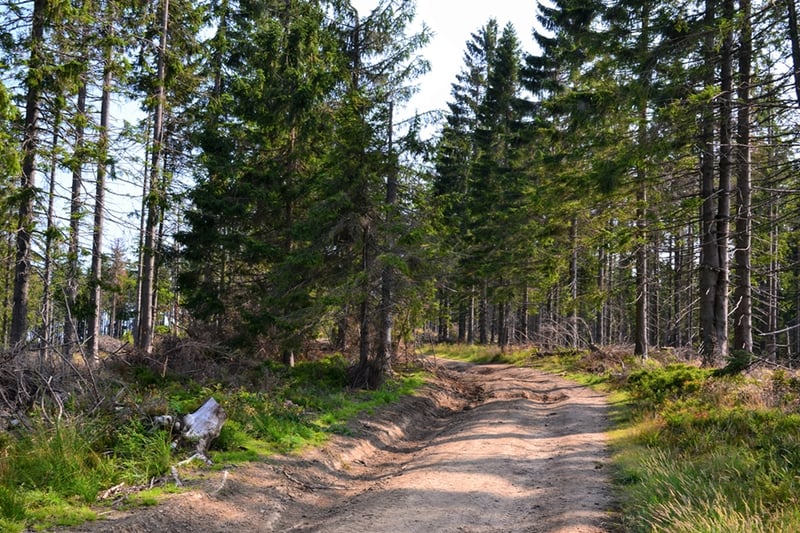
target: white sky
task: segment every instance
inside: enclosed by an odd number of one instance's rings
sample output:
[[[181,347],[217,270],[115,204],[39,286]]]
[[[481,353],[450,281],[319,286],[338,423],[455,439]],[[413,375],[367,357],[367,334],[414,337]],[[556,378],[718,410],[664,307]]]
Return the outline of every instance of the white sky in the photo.
[[[537,7],[537,0],[417,0],[417,20],[425,22],[432,31],[433,36],[427,47],[420,52],[431,64],[431,70],[427,75],[417,80],[421,92],[410,103],[412,115],[414,110],[421,112],[437,109],[444,109],[450,98],[451,84],[455,81],[455,77],[463,66],[463,55],[467,40],[492,17],[496,19],[501,30],[509,21],[513,24],[525,52],[534,52],[532,35]],[[351,4],[356,8],[361,16],[367,15],[377,4],[378,0],[351,0]]]

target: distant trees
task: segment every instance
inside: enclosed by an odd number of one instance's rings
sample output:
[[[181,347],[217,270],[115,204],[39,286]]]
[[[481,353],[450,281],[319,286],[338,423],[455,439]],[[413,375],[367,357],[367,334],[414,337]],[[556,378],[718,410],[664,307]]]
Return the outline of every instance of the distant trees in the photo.
[[[522,187],[504,187],[505,192],[521,191],[520,210],[504,205],[503,214],[527,212],[526,221],[504,224],[509,239],[523,244],[531,265],[523,279],[527,285],[527,307],[534,310],[524,327],[535,341],[577,346],[630,341],[636,353],[646,357],[649,345],[697,348],[707,365],[721,365],[734,349],[749,352],[765,349],[775,358],[778,336],[784,336],[783,357],[796,353],[796,281],[792,255],[781,252],[779,242],[792,242],[795,223],[777,214],[774,202],[792,201],[784,194],[793,186],[787,149],[795,135],[788,133],[797,121],[794,77],[777,69],[778,56],[791,63],[793,22],[784,22],[782,10],[754,8],[746,1],[711,0],[678,10],[665,3],[620,1],[609,4],[566,0],[540,6],[536,36],[540,51],[526,56],[521,70],[520,115],[513,154],[524,161]],[[457,83],[439,142],[434,186],[442,203],[450,235],[475,236],[476,206],[463,198],[491,184],[491,174],[480,174],[480,122],[468,120],[465,94],[487,95]],[[476,259],[483,262],[488,280],[506,280],[509,266],[524,272],[526,254],[514,255],[508,247],[493,261],[489,250],[481,250]],[[443,305],[447,316],[438,323],[457,322],[457,340],[489,340],[477,328]],[[503,308],[496,308],[492,337],[502,344]],[[519,179],[519,169],[498,169],[504,180]],[[495,235],[478,239],[484,246],[501,242]],[[446,276],[456,276],[459,268],[450,264]],[[780,318],[778,308],[793,309]],[[753,260],[762,253],[771,261]],[[784,24],[788,33],[774,32]]]

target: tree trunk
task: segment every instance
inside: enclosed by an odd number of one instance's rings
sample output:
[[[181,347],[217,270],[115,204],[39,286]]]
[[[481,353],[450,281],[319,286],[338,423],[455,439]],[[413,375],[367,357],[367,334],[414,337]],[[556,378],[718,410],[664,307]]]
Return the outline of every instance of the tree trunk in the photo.
[[[636,321],[634,326],[635,330],[635,343],[634,354],[643,359],[647,359],[649,346],[648,337],[648,319],[649,291],[648,278],[649,272],[647,244],[648,235],[647,218],[647,187],[645,183],[644,170],[640,168],[638,172],[639,183],[637,193],[637,227],[639,239],[636,251],[636,294],[635,313]]]
[[[529,289],[527,285],[524,285],[523,289],[522,300],[518,320],[519,324],[516,329],[517,333],[517,340],[519,343],[526,344],[529,342],[529,332],[528,328],[530,303],[529,296]]]
[[[39,126],[42,74],[40,70],[44,65],[43,50],[44,32],[48,6],[48,0],[34,0],[31,27],[30,52],[27,79],[26,107],[22,148],[23,157],[22,164],[21,191],[16,232],[16,247],[12,315],[10,331],[10,342],[13,348],[26,341],[28,329],[29,290],[31,271],[31,238],[35,223],[33,207],[36,190],[36,154],[38,147],[38,130]]]
[[[449,337],[448,320],[449,307],[446,289],[441,287],[437,290],[438,294],[439,307],[437,329],[437,342],[442,343],[447,342]]]
[[[72,176],[70,206],[70,217],[66,272],[65,289],[65,294],[67,310],[65,314],[63,352],[65,356],[70,357],[75,350],[78,342],[77,327],[73,314],[77,304],[80,269],[79,259],[80,253],[80,225],[83,205],[81,200],[83,181],[82,174],[84,159],[87,85],[86,80],[82,79],[78,91],[76,108],[78,121],[75,127],[75,138],[74,159],[72,163]],[[87,76],[85,71],[82,76]]]
[[[710,105],[701,110],[701,128],[699,142],[703,149],[700,164],[701,188],[701,228],[700,277],[699,281],[700,299],[701,357],[705,366],[714,366],[718,360],[718,340],[716,326],[716,292],[721,270],[718,252],[718,227],[716,223],[714,165],[715,167],[714,146],[714,113]],[[714,67],[716,54],[713,28],[715,20],[714,0],[706,0],[705,28],[706,34],[703,50],[706,65],[704,82],[707,87],[714,84]]]
[[[779,321],[779,259],[778,200],[776,193],[770,192],[769,216],[770,260],[770,266],[767,276],[767,293],[766,300],[767,308],[766,327],[767,331],[765,352],[767,357],[772,361],[777,361],[778,343],[777,333]]]
[[[734,294],[735,307],[733,312],[734,334],[733,348],[751,353],[753,349],[752,326],[751,246],[752,236],[752,215],[750,129],[750,92],[752,45],[752,29],[750,25],[751,4],[750,0],[740,0],[741,28],[739,52],[738,111],[736,163],[737,177],[736,245],[734,259],[735,263],[736,283]]]
[[[394,271],[390,262],[383,266],[381,277],[381,296],[378,340],[376,354],[376,365],[384,373],[390,372],[393,358],[392,333],[394,318],[393,287],[394,283]],[[395,210],[398,193],[398,179],[393,150],[394,105],[390,101],[389,108],[389,119],[387,147],[389,163],[389,169],[386,180],[386,190],[385,201],[386,217],[385,240],[387,247],[387,253],[392,254],[394,250],[394,230]]]
[[[369,303],[370,293],[370,274],[372,263],[369,247],[370,235],[370,227],[368,221],[363,228],[363,240],[362,261],[363,283],[359,316],[360,329],[359,346],[359,362],[350,380],[351,386],[359,388],[376,388],[374,381],[377,377],[374,372],[369,358],[370,352],[370,307]]]
[[[731,200],[731,188],[733,165],[732,109],[733,95],[733,39],[732,30],[727,29],[723,38],[721,57],[720,81],[721,85],[720,106],[720,150],[717,225],[717,251],[719,258],[719,274],[715,294],[715,327],[717,354],[714,359],[723,360],[728,357],[728,318],[729,300],[728,296],[729,284],[729,252]],[[726,21],[734,21],[734,11],[733,0],[723,0],[723,15]]]
[[[467,320],[467,344],[474,344],[475,322],[475,289],[473,284],[470,287]]]
[[[467,319],[468,307],[464,301],[459,301],[458,306],[458,324],[457,343],[462,344],[466,343],[466,337]]]
[[[649,242],[648,211],[647,171],[644,162],[640,162],[637,166],[636,172],[637,188],[637,203],[636,222],[638,242],[636,252],[636,292],[634,336],[635,342],[634,354],[647,360],[649,345],[648,333],[649,289],[649,281],[648,246]],[[644,153],[648,138],[648,121],[646,96],[642,96],[638,103],[638,124],[637,141],[640,151]],[[638,44],[639,52],[642,62],[648,56],[649,38],[650,13],[649,4],[644,2],[641,12],[641,32]],[[639,78],[639,82],[645,95],[649,90],[651,83],[650,70],[641,64],[642,71]]]
[[[58,147],[60,139],[59,131],[61,126],[61,110],[56,108],[53,120],[53,135],[52,140],[48,197],[47,222],[47,229],[45,235],[44,264],[42,299],[42,314],[41,337],[40,356],[42,364],[49,360],[52,348],[53,318],[53,301],[52,294],[53,268],[53,239],[56,231],[55,218],[55,186],[57,177],[58,159]]]
[[[102,243],[105,203],[105,185],[107,170],[112,74],[112,50],[108,44],[104,60],[104,66],[98,151],[97,174],[95,200],[92,255],[90,281],[90,316],[89,333],[91,338],[89,345],[89,361],[99,356],[99,338],[101,334],[102,306]],[[107,30],[110,35],[112,30],[108,26]]]
[[[10,253],[6,255],[6,260],[4,264],[3,289],[3,311],[2,322],[3,348],[8,350],[10,339],[10,325],[12,310],[13,287],[12,278],[14,270],[14,255]],[[7,232],[4,244],[7,250],[12,250],[14,246],[15,235],[11,232]]]
[[[147,195],[147,214],[144,243],[142,254],[142,271],[140,305],[138,316],[137,348],[146,353],[152,353],[155,316],[154,296],[156,284],[155,276],[156,272],[157,238],[158,227],[162,205],[162,196],[160,175],[162,166],[164,124],[163,123],[165,103],[165,59],[169,19],[169,0],[163,0],[162,9],[162,21],[157,71],[158,81],[158,92],[153,121],[153,132],[150,175],[150,189]]]
[[[570,274],[571,308],[569,322],[569,326],[571,341],[571,347],[577,351],[579,344],[578,315],[578,297],[579,293],[578,264],[578,220],[576,215],[572,220],[572,225],[571,238],[572,244]]]
[[[479,333],[479,344],[484,345],[488,344],[489,340],[488,307],[488,282],[483,279],[481,290],[479,305],[479,318],[478,316],[479,323],[478,327]]]
[[[800,38],[798,35],[798,27],[797,12],[795,0],[786,0],[788,20],[788,29],[791,46],[791,51],[793,68],[794,84],[795,92],[798,104],[800,105]]]

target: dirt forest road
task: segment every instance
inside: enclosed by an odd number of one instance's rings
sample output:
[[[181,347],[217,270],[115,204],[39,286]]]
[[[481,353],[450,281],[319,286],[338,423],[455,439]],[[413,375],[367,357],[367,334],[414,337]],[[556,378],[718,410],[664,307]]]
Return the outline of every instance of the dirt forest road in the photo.
[[[530,369],[501,365],[476,365],[438,360],[437,378],[425,393],[377,415],[354,423],[351,436],[339,437],[323,449],[230,469],[224,473],[209,474],[191,493],[173,497],[166,504],[150,509],[111,513],[104,520],[72,531],[159,532],[368,532],[372,533],[465,532],[599,533],[616,531],[605,437],[608,413],[604,396],[569,381]]]

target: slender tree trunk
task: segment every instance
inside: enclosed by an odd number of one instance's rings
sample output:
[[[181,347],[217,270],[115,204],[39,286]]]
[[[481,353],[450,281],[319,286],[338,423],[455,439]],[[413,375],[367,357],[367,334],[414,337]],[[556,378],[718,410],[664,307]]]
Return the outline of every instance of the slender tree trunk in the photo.
[[[777,361],[778,345],[777,333],[779,321],[779,267],[778,250],[779,244],[778,215],[778,200],[775,193],[770,192],[769,218],[770,256],[770,265],[767,277],[767,308],[766,327],[767,331],[766,340],[766,356],[773,361]]]
[[[645,162],[640,162],[636,170],[637,188],[637,205],[636,222],[638,238],[636,253],[636,292],[634,336],[635,344],[634,353],[643,359],[647,359],[649,348],[648,329],[649,324],[648,317],[650,293],[649,288],[649,273],[648,252],[649,236],[647,203],[648,199],[647,171],[644,166]],[[637,140],[641,153],[645,153],[648,138],[647,93],[651,84],[651,73],[643,64],[639,80],[644,96],[640,97],[638,104],[638,127]],[[650,10],[649,3],[645,2],[642,7],[640,18],[641,31],[638,44],[639,54],[643,62],[647,56],[650,36]]]
[[[3,294],[3,307],[2,326],[3,348],[8,350],[10,341],[10,325],[12,312],[13,286],[12,280],[15,267],[14,259],[14,255],[10,253],[6,255],[6,261],[4,265]],[[7,232],[5,245],[7,250],[11,251],[14,248],[15,236],[12,232]]]
[[[150,175],[150,189],[147,195],[147,214],[144,243],[142,254],[142,270],[140,307],[138,315],[138,348],[146,353],[152,353],[155,316],[154,297],[156,284],[155,277],[156,272],[157,238],[158,227],[162,205],[162,196],[160,175],[162,166],[164,128],[163,123],[165,103],[165,74],[166,52],[169,18],[169,0],[163,0],[160,43],[158,54],[158,92],[153,121],[153,133]]]
[[[70,217],[65,286],[65,296],[67,309],[65,314],[64,329],[63,354],[68,357],[74,352],[78,341],[77,328],[73,314],[77,304],[80,267],[79,261],[80,251],[80,223],[83,215],[82,194],[83,179],[82,174],[84,161],[87,84],[84,78],[79,88],[76,102],[78,119],[75,129],[75,142],[71,189],[70,208]],[[87,76],[85,71],[82,76]]]
[[[466,338],[467,319],[468,307],[464,301],[459,301],[458,306],[458,326],[457,343],[462,344],[466,343]]]
[[[648,242],[647,211],[647,188],[644,175],[644,170],[639,168],[639,183],[637,194],[637,227],[639,235],[639,240],[636,251],[636,294],[635,313],[636,319],[634,336],[635,340],[634,354],[647,360],[649,348],[648,329],[649,287],[648,282],[649,270],[647,246]]]
[[[482,282],[479,306],[479,314],[478,319],[479,323],[478,327],[479,339],[479,344],[484,345],[489,344],[489,326],[488,322],[489,318],[488,306],[488,281],[484,279]]]
[[[752,214],[750,130],[750,92],[752,45],[752,30],[750,24],[751,4],[750,0],[740,0],[739,9],[741,16],[741,28],[739,52],[739,64],[736,166],[737,172],[737,180],[736,245],[734,259],[735,263],[736,283],[734,294],[735,307],[733,312],[734,332],[733,349],[743,350],[749,353],[753,351],[752,322],[751,248],[752,222]]]
[[[40,113],[40,102],[42,93],[41,80],[43,76],[40,70],[44,66],[43,51],[44,32],[48,6],[48,0],[34,0],[32,17],[30,47],[30,60],[28,65],[26,103],[22,149],[23,158],[22,163],[21,190],[16,232],[16,250],[14,276],[13,303],[10,333],[10,344],[15,347],[26,341],[28,330],[29,291],[31,271],[31,238],[35,223],[33,207],[36,190],[36,158],[39,140],[38,134]]]
[[[145,234],[147,214],[150,168],[151,144],[149,136],[152,130],[150,121],[152,117],[148,115],[144,128],[146,139],[144,144],[145,152],[143,161],[144,161],[142,176],[141,201],[138,233],[137,260],[137,270],[136,297],[135,308],[137,312],[134,318],[134,322],[132,331],[132,335],[134,342],[134,346],[139,346],[139,325],[141,321],[139,316],[142,306],[142,285],[143,275]],[[224,271],[224,261],[221,269]],[[220,285],[221,287],[223,282],[221,278]]]
[[[47,229],[45,234],[44,267],[42,297],[42,319],[40,357],[43,365],[49,360],[52,348],[53,318],[53,301],[52,294],[53,268],[53,241],[56,230],[55,219],[55,186],[57,177],[58,159],[57,151],[60,139],[59,131],[61,126],[61,110],[56,108],[53,120],[53,131],[48,194]]]
[[[519,316],[519,325],[517,328],[517,336],[518,342],[527,344],[529,341],[529,327],[528,329],[530,303],[529,296],[529,288],[526,283],[523,288],[522,301]]]
[[[474,285],[470,285],[469,300],[467,319],[467,343],[471,345],[475,343],[475,289]]]
[[[439,309],[437,327],[437,342],[442,343],[447,342],[449,333],[448,330],[448,315],[449,311],[447,297],[446,288],[440,287],[437,292],[438,292]]]
[[[579,344],[578,311],[579,280],[578,277],[578,223],[577,215],[572,218],[572,228],[571,235],[572,245],[570,275],[571,277],[570,285],[571,295],[571,308],[569,321],[569,325],[571,340],[571,347],[577,351]]]
[[[602,296],[602,301],[596,312],[594,330],[594,342],[599,345],[605,344],[604,334],[605,328],[605,304],[607,292],[606,283],[606,253],[605,246],[601,245],[598,249],[598,264],[597,283],[598,291]]]
[[[359,378],[364,381],[353,385],[364,387],[368,387],[373,376],[371,376],[369,362],[370,343],[369,332],[369,321],[370,308],[369,304],[370,286],[371,255],[369,250],[370,228],[367,222],[363,229],[362,271],[364,276],[364,285],[362,288],[362,300],[360,306],[359,318],[360,326],[359,351],[359,371],[364,374]]]
[[[394,316],[393,288],[394,282],[394,271],[390,263],[383,265],[381,280],[381,297],[378,340],[376,356],[377,367],[384,373],[390,372],[393,358],[392,335]],[[398,183],[396,167],[394,163],[393,130],[393,104],[389,103],[388,149],[389,171],[387,176],[385,201],[386,215],[386,236],[387,250],[389,254],[393,253],[394,243],[393,229],[395,217],[394,210],[396,206],[398,193]]]
[[[98,154],[93,233],[93,239],[90,281],[90,315],[89,332],[90,336],[89,351],[89,361],[93,360],[99,356],[99,338],[101,334],[102,306],[102,244],[105,203],[105,186],[107,169],[109,134],[109,123],[112,82],[112,52],[110,44],[106,47],[104,66],[99,138],[98,143]],[[110,34],[112,29],[108,26],[107,30]]]

